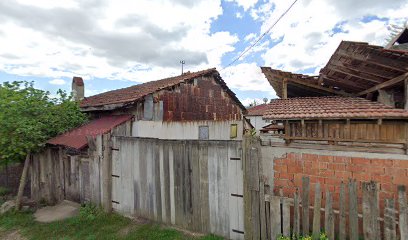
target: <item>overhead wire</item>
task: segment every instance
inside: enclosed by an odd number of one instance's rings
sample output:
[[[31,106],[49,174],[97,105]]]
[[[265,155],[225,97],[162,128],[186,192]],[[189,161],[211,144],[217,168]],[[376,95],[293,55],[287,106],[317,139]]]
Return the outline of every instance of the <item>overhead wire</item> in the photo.
[[[294,0],[294,2],[290,5],[286,11],[282,13],[280,17],[275,21],[271,27],[270,27],[261,35],[260,36],[250,47],[246,49],[236,58],[226,66],[219,71],[222,71],[229,67],[237,61],[245,54],[259,43],[265,35],[267,35],[279,22],[291,9],[296,3],[299,0]]]

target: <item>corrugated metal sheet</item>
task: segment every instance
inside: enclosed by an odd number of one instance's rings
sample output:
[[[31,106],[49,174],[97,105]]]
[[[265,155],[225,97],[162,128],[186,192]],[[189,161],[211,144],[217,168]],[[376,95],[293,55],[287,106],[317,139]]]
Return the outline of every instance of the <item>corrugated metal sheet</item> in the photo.
[[[47,141],[48,144],[55,145],[59,145],[68,147],[80,150],[87,146],[87,141],[86,137],[89,136],[95,137],[95,136],[106,133],[113,129],[115,127],[123,123],[132,119],[133,115],[117,115],[113,116],[107,116],[97,119],[93,120],[90,122],[80,127],[67,132],[51,139]]]

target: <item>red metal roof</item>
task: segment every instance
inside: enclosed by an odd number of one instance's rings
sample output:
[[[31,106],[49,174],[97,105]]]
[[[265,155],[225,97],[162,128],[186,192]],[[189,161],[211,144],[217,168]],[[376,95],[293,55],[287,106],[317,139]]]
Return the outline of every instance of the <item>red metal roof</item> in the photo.
[[[49,144],[56,145],[60,145],[80,150],[87,146],[87,141],[86,137],[89,136],[95,137],[95,136],[107,133],[115,127],[123,123],[132,119],[133,115],[116,115],[114,116],[107,116],[96,119],[80,127],[76,128],[58,136],[51,139],[46,142]]]
[[[142,98],[147,95],[155,92],[181,83],[202,76],[213,73],[218,73],[215,68],[205,70],[191,73],[190,72],[174,77],[167,78],[160,80],[148,82],[142,84],[136,85],[126,88],[110,91],[89,97],[86,97],[80,104],[81,108],[94,107],[112,104],[127,103],[131,103]]]
[[[379,118],[408,119],[408,111],[401,109],[396,109],[378,102],[373,102],[362,98],[350,97],[306,97],[304,98],[293,98],[272,100],[263,116],[264,119],[282,120],[297,119],[336,119],[359,118],[368,118],[375,119]]]
[[[268,108],[268,104],[261,104],[256,106],[255,106],[248,108],[247,107],[247,112],[246,116],[262,116]]]

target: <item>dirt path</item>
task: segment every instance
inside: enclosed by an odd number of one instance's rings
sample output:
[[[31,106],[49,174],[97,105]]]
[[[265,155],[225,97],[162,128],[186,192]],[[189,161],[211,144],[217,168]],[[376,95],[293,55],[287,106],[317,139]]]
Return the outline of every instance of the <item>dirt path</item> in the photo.
[[[7,231],[2,230],[4,229],[0,229],[0,239],[5,240],[28,240],[20,234],[19,230]]]

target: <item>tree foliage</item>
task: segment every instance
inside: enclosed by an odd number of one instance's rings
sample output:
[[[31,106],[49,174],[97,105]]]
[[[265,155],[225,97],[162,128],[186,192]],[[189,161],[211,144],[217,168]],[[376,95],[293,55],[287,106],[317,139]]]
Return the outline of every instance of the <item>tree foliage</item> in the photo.
[[[87,116],[80,112],[79,106],[77,102],[72,101],[71,97],[61,90],[58,91],[58,97],[50,97],[49,92],[33,88],[33,82],[14,81],[16,82],[6,82],[0,85],[0,165],[23,160],[25,155],[29,152],[37,152],[42,148],[47,140],[70,129],[78,126],[86,122]]]

